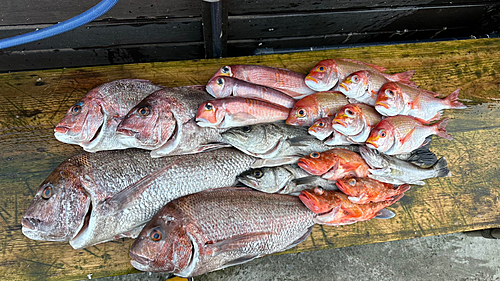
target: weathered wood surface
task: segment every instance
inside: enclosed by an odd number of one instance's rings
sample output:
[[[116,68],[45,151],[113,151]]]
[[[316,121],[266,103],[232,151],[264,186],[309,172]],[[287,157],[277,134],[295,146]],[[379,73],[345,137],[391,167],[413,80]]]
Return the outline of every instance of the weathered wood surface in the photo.
[[[495,227],[500,227],[500,160],[500,39],[471,40],[385,46],[298,53],[293,54],[161,63],[152,63],[0,74],[0,280],[86,279],[88,274],[97,277],[135,272],[129,263],[128,249],[133,240],[121,240],[102,244],[83,250],[74,250],[66,243],[32,241],[22,235],[20,221],[38,186],[61,161],[79,152],[81,148],[57,142],[53,136],[53,128],[71,105],[93,87],[112,80],[123,78],[143,78],[167,86],[203,84],[221,65],[243,63],[284,67],[305,73],[322,59],[337,57],[356,59],[384,66],[393,72],[416,69],[414,82],[423,88],[447,95],[457,88],[463,88],[460,97],[469,107],[465,110],[447,111],[444,115],[452,118],[447,129],[455,138],[452,142],[435,137],[431,148],[437,155],[446,157],[454,177],[428,180],[424,187],[412,187],[401,201],[390,207],[398,215],[390,220],[375,220],[342,227],[316,227],[310,238],[289,252],[304,251],[363,244]]]

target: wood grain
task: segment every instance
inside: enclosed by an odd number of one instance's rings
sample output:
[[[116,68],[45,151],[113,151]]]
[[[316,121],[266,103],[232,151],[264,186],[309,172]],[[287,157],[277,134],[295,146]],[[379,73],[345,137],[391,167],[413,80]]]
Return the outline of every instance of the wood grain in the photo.
[[[469,106],[464,110],[448,111],[444,114],[452,119],[447,128],[455,139],[451,141],[434,138],[431,149],[439,156],[446,156],[453,176],[449,178],[430,179],[424,187],[413,186],[401,201],[389,208],[398,215],[390,220],[375,220],[342,227],[316,227],[310,238],[289,252],[305,251],[419,237],[500,226],[500,188],[500,164],[498,160],[500,151],[500,39],[484,39],[359,48],[277,55],[161,63],[150,63],[0,74],[0,280],[57,280],[86,279],[89,273],[93,278],[135,272],[129,263],[128,249],[133,240],[120,240],[97,245],[84,250],[74,250],[66,243],[32,241],[22,235],[20,221],[38,186],[61,161],[79,152],[81,148],[57,142],[53,136],[53,128],[69,107],[89,90],[100,84],[122,78],[143,78],[167,86],[204,84],[217,69],[226,64],[260,64],[287,68],[305,73],[322,59],[337,57],[351,58],[384,66],[394,73],[415,68],[414,82],[423,88],[435,91],[445,96],[458,88],[463,88],[459,98]]]

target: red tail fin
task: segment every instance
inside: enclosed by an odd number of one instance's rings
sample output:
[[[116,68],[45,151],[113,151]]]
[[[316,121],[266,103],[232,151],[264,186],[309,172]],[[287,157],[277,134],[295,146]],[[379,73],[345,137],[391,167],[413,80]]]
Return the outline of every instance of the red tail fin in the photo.
[[[398,186],[398,190],[400,194],[402,194],[410,189],[411,186],[409,184],[405,183],[405,184]]]
[[[454,139],[447,133],[445,128],[449,120],[449,118],[444,118],[444,119],[432,125],[433,126],[435,127],[436,131],[436,135],[449,140],[450,140]]]
[[[463,109],[468,107],[466,106],[460,102],[457,101],[459,94],[459,93],[461,89],[460,88],[456,90],[444,99],[449,106],[454,109]]]
[[[389,206],[393,204],[402,198],[405,195],[403,193],[399,194],[398,196],[396,196],[389,200],[385,201],[386,205],[387,203],[386,207]]]

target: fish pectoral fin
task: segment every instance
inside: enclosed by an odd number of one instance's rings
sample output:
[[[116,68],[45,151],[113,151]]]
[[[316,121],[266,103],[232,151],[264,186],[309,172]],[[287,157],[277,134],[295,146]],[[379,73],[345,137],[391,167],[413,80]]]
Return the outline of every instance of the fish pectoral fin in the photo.
[[[193,151],[194,153],[205,152],[221,148],[225,148],[232,147],[232,145],[220,142],[221,143],[212,143],[200,145],[198,148]]]
[[[392,170],[390,167],[384,167],[386,168],[374,169],[368,169],[371,175],[375,175],[379,176],[390,175]]]
[[[287,140],[291,146],[297,147],[298,146],[303,147],[307,147],[310,145],[310,141],[317,139],[313,136],[311,135],[309,136],[303,136],[291,138]]]
[[[381,209],[374,218],[381,219],[389,219],[395,217],[395,213],[387,209]]]
[[[207,252],[211,254],[211,256],[215,256],[223,252],[227,252],[239,249],[241,249],[246,246],[250,243],[260,239],[264,239],[264,237],[276,234],[273,232],[252,232],[254,233],[249,233],[238,235],[236,235],[226,239],[212,243],[206,243],[205,245]]]
[[[263,256],[261,255],[246,255],[230,261],[226,263],[220,268],[217,269],[220,269],[228,267],[245,263],[254,259]]]
[[[249,124],[254,123],[251,121],[256,121],[257,119],[258,118],[253,115],[248,113],[242,112],[240,112],[233,114],[231,118],[233,119],[232,120],[238,123],[242,123]]]
[[[124,189],[112,196],[105,199],[99,204],[101,208],[106,208],[111,214],[109,215],[115,214],[127,208],[136,200],[149,188],[151,183],[157,179],[162,174],[172,167],[173,164],[169,164],[146,176],[132,184],[128,186]]]
[[[259,159],[255,160],[253,164],[252,163],[251,168],[272,167],[284,165],[289,164],[297,163],[300,158],[299,156],[287,156],[289,157],[284,157],[269,159]]]
[[[400,143],[403,144],[410,140],[412,136],[416,129],[414,128],[410,130],[405,136],[405,137],[400,140]]]
[[[386,177],[384,176],[375,175],[371,174],[372,175],[368,175],[368,177],[376,180],[381,182],[393,184],[399,185],[397,184],[403,184],[406,182],[392,178],[389,176]]]
[[[308,236],[309,236],[313,229],[314,225],[310,227],[309,227],[306,233],[294,241],[283,250],[284,251],[292,248],[306,240]]]
[[[303,177],[301,178],[293,179],[292,182],[296,185],[298,186],[303,185],[309,185],[316,184],[318,180],[318,179],[322,179],[317,177],[319,176],[312,176],[312,175],[310,176]]]

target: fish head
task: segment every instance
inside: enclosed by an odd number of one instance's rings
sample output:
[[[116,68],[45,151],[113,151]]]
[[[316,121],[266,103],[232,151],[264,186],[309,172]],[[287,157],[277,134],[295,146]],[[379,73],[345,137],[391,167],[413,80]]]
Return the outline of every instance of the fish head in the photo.
[[[338,199],[335,195],[336,193],[335,191],[325,190],[320,187],[315,187],[317,188],[304,190],[299,194],[299,199],[303,202],[305,206],[313,212],[317,214],[322,214],[330,212],[334,207],[338,205]]]
[[[238,181],[244,184],[249,187],[253,188],[257,190],[269,193],[275,193],[279,191],[287,185],[290,181],[294,179],[294,175],[288,170],[281,166],[276,167],[267,167],[255,169],[250,170],[243,173],[237,177]]]
[[[222,133],[221,135],[224,141],[225,142],[243,151],[251,153],[259,154],[267,152],[278,144],[280,137],[276,134],[270,134],[274,128],[273,124],[266,123],[268,124],[262,124],[250,125],[239,127],[232,128]],[[274,139],[273,136],[277,136]]]
[[[365,127],[365,123],[364,121],[362,109],[356,104],[348,104],[338,111],[335,117],[332,121],[332,125],[333,129],[345,135],[351,136],[356,135],[362,132]]]
[[[389,162],[382,156],[378,150],[369,148],[364,146],[360,146],[362,147],[359,147],[360,154],[365,161],[372,169],[377,168],[377,169],[384,168],[389,166]]]
[[[337,186],[343,193],[348,194],[359,194],[360,191],[364,190],[365,186],[364,182],[362,178],[348,177],[344,177],[346,178],[338,179],[337,182]]]
[[[183,224],[185,220],[180,212],[172,204],[168,204],[161,209],[143,229],[131,247],[129,254],[131,259],[132,266],[138,270],[152,272],[163,272],[178,273],[189,267],[190,263],[195,261],[198,254],[194,241],[192,241]]]
[[[374,108],[381,114],[387,116],[393,116],[397,115],[403,111],[405,103],[402,90],[400,86],[395,82],[389,82],[384,84],[381,88],[378,93],[376,102]]]
[[[290,112],[285,124],[299,126],[311,126],[315,120],[316,116],[318,116],[318,104],[315,95],[309,95],[296,102],[296,103]]]
[[[330,59],[321,61],[313,67],[309,73],[305,78],[305,84],[310,88],[316,91],[326,91],[332,89],[338,81],[338,76],[337,65],[335,60]]]
[[[57,167],[40,186],[37,190],[33,200],[21,221],[23,234],[27,237],[34,240],[53,241],[70,241],[83,228],[86,217],[91,211],[91,199],[84,189],[78,176],[79,170],[79,164],[66,160]],[[85,161],[86,158],[79,157],[77,161]]]
[[[366,146],[377,150],[381,152],[385,152],[394,146],[395,142],[394,132],[395,128],[392,124],[384,119],[371,131],[370,135],[366,141]]]
[[[167,97],[162,94],[163,90],[160,90],[149,95],[129,111],[122,121],[118,125],[117,130],[118,140],[126,146],[152,150],[160,147],[170,140],[174,136],[177,129],[177,124],[176,119],[171,109],[175,103]]]
[[[223,98],[229,96],[231,96],[232,92],[232,87],[234,83],[232,78],[228,77],[220,76],[216,76],[211,79],[208,82],[206,86],[206,91],[211,95],[217,98]]]
[[[321,140],[323,140],[332,134],[333,130],[332,125],[332,121],[330,117],[323,117],[325,118],[321,118],[316,121],[310,126],[308,130],[309,134],[310,134]]]
[[[220,76],[224,76],[233,77],[234,75],[232,68],[234,66],[228,65],[226,65],[222,67],[211,77],[210,81],[216,77]]]
[[[105,111],[102,106],[101,100],[91,95],[92,91],[97,91],[97,87],[70,108],[60,122],[56,126],[54,130],[56,139],[62,142],[74,144],[90,143],[95,138],[96,138],[106,121]]]
[[[307,172],[313,175],[322,175],[326,173],[332,169],[336,169],[337,163],[338,165],[337,157],[333,154],[326,152],[313,152],[308,156],[300,158],[297,165]]]
[[[361,97],[365,94],[368,89],[369,76],[369,72],[365,70],[361,70],[353,73],[346,77],[338,86],[338,90],[348,97],[351,98],[357,98]]]
[[[199,107],[196,116],[196,121],[198,126],[203,127],[213,127],[217,126],[223,122],[225,115],[225,109],[223,103],[216,100],[212,100],[202,103]]]

